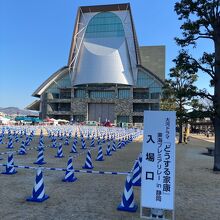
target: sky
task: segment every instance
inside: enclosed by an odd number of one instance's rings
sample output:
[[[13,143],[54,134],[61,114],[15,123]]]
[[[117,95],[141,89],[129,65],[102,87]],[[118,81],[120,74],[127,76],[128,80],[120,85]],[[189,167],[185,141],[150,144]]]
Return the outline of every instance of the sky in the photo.
[[[176,13],[174,11],[175,0],[98,0],[18,0],[0,0],[0,107],[7,107],[14,106],[22,109],[35,100],[31,95],[48,77],[60,68],[67,64],[76,14],[78,7],[85,5],[92,5],[122,3],[130,2],[139,45],[141,46],[166,45],[166,77],[168,76],[170,68],[174,66],[172,61],[178,53],[179,48],[174,41],[174,37],[181,36],[180,26],[183,22],[178,20]],[[213,48],[212,42],[201,42],[196,49],[192,49],[190,52],[197,56],[202,53],[204,49],[210,52]],[[212,92],[209,88],[209,78],[205,75],[201,75],[197,84],[198,87],[207,89]]]

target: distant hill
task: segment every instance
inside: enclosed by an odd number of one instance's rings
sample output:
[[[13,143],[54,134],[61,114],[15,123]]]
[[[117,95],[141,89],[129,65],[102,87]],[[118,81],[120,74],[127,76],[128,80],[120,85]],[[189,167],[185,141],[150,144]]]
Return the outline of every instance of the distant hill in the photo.
[[[0,107],[0,112],[2,112],[8,115],[17,115],[15,114],[19,115],[23,115],[34,116],[38,116],[39,114],[40,113],[28,110],[23,110],[16,107],[8,107],[4,108]]]

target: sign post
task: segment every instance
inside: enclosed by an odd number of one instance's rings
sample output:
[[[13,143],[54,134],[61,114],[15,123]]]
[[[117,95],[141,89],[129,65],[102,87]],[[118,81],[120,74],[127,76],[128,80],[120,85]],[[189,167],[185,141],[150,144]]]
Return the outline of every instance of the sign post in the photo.
[[[175,143],[176,123],[176,119],[175,112],[167,111],[144,111],[144,134],[142,154],[142,168],[141,201],[141,217],[144,218],[152,219],[152,215],[148,217],[143,215],[143,208],[150,208],[155,213],[162,213],[163,216],[163,210],[169,210],[173,212],[173,220],[174,218],[174,207],[175,185]]]

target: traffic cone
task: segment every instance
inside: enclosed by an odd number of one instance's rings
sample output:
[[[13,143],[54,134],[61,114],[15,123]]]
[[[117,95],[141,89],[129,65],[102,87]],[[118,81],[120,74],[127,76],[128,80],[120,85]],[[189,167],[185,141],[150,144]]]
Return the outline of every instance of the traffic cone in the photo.
[[[9,154],[8,157],[8,159],[6,167],[6,171],[4,172],[1,173],[3,174],[11,175],[16,173],[17,173],[17,172],[14,167],[14,163],[13,154]]]
[[[63,134],[62,131],[59,139],[59,140],[63,140]]]
[[[0,144],[3,144],[3,138],[1,134],[0,137]]]
[[[102,143],[105,143],[105,136],[104,134],[102,141]]]
[[[20,138],[23,138],[23,133],[24,132],[20,131]]]
[[[93,135],[91,142],[90,147],[95,147],[94,141],[95,143],[94,137]]]
[[[78,138],[76,136],[74,139],[75,144],[77,144],[78,140]]]
[[[53,141],[52,148],[56,148],[57,146],[56,145],[56,141]]]
[[[59,158],[60,158],[64,157],[62,148],[62,144],[61,143],[57,151],[57,155],[54,157]]]
[[[49,198],[49,196],[45,194],[44,184],[43,175],[41,168],[38,168],[37,171],[35,182],[35,184],[33,188],[32,195],[32,196],[26,199],[26,201],[37,202],[42,202]]]
[[[8,144],[7,148],[10,149],[14,148],[12,138],[10,138]]]
[[[133,187],[134,186],[141,186],[141,174],[140,170],[141,170],[139,166],[139,160],[135,160],[135,162],[132,173],[133,173],[132,180]]]
[[[84,138],[82,138],[81,142],[82,140],[82,144],[81,149],[86,149],[86,144]]]
[[[100,137],[98,135],[97,144],[100,145]]]
[[[111,156],[112,154],[111,153],[110,144],[109,142],[106,150],[106,154],[104,155],[108,156]]]
[[[69,145],[69,140],[67,136],[65,140],[65,145]]]
[[[44,145],[43,136],[41,136],[39,141],[39,145]]]
[[[86,157],[85,164],[82,168],[85,169],[93,169],[92,160],[90,151],[89,149]]]
[[[63,180],[61,181],[68,182],[73,182],[77,180],[77,179],[74,175],[74,170],[72,162],[73,162],[73,157],[69,157],[67,164],[67,167],[65,176]]]
[[[139,156],[138,161],[139,159],[139,163],[140,173],[142,172],[142,153],[140,153]]]
[[[18,153],[20,155],[25,155],[26,154],[26,150],[24,141],[22,141],[22,143]]]
[[[25,146],[29,146],[30,145],[30,141],[29,137],[26,137],[25,144]]]
[[[43,142],[39,142],[39,144],[37,150],[38,151],[39,151],[43,150],[44,152],[44,147]]]
[[[15,139],[16,144],[18,142],[19,142],[18,134],[16,134]]]
[[[125,147],[125,141],[123,137],[121,143],[121,148]]]
[[[137,208],[137,206],[134,202],[134,195],[133,191],[132,180],[130,174],[128,175],[127,176],[125,184],[124,191],[121,202],[121,204],[116,208],[121,211],[136,212]]]
[[[102,146],[99,146],[98,154],[96,160],[97,161],[104,161],[103,156]]]
[[[116,151],[116,145],[114,140],[112,146],[111,150],[114,152]]]
[[[117,149],[121,149],[121,140],[120,139],[118,140]]]
[[[77,153],[76,146],[76,144],[74,140],[71,150],[70,154],[71,153]]]
[[[38,153],[38,157],[36,162],[33,163],[36,164],[41,165],[47,163],[44,161],[44,157],[43,150],[42,148]]]

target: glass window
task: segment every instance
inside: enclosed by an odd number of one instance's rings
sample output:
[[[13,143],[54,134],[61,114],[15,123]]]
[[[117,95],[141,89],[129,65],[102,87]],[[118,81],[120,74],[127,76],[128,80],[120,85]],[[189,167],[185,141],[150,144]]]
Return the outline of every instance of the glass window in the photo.
[[[73,121],[76,122],[84,122],[85,120],[85,116],[83,115],[73,115]]]
[[[149,97],[149,89],[145,88],[141,89],[143,88],[134,88],[133,91],[133,99],[148,99]]]
[[[144,112],[144,110],[149,110],[149,104],[147,103],[133,103],[133,112]]]
[[[159,99],[160,97],[160,93],[156,92],[155,93],[151,93],[151,99]]]
[[[125,35],[123,25],[120,18],[115,14],[111,12],[101,12],[103,13],[99,13],[92,18],[89,23],[86,30],[85,38],[94,38],[113,37],[122,37]]]
[[[62,111],[70,111],[71,109],[71,103],[60,103],[59,105],[59,109],[57,110]]]
[[[71,89],[61,89],[60,92],[60,99],[70,99],[71,97]]]
[[[143,123],[143,116],[133,116],[133,123]]]
[[[159,103],[152,103],[151,106],[151,110],[159,110]]]
[[[90,91],[89,93],[89,97],[92,98],[101,98],[110,99],[115,97],[115,91]]]
[[[117,116],[117,123],[119,123],[123,122],[128,123],[129,121],[129,116]]]
[[[86,91],[82,89],[76,89],[75,92],[75,97],[78,98],[85,98],[86,96]]]
[[[118,98],[121,99],[129,99],[130,97],[130,89],[118,89]]]

